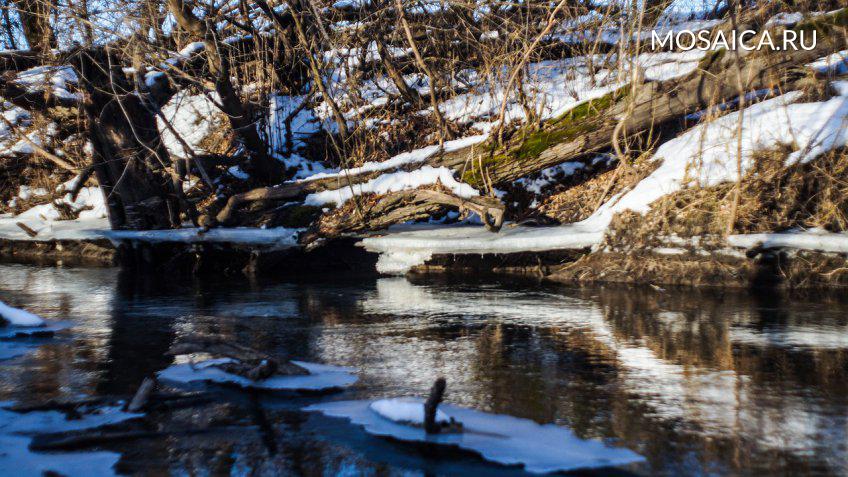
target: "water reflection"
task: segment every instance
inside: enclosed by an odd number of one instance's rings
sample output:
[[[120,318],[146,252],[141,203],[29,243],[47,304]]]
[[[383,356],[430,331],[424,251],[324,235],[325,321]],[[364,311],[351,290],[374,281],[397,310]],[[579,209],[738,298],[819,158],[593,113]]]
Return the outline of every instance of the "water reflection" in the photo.
[[[571,426],[579,436],[612,439],[649,457],[638,473],[739,473],[788,472],[847,473],[848,447],[848,303],[819,297],[787,299],[712,292],[633,290],[617,288],[561,289],[534,284],[418,282],[395,278],[364,282],[300,283],[260,283],[231,279],[179,282],[160,277],[137,277],[110,270],[69,270],[0,265],[0,300],[27,307],[46,317],[73,320],[73,331],[25,356],[0,363],[0,400],[37,401],[83,395],[131,393],[143,378],[171,363],[166,353],[177,338],[190,334],[214,335],[262,349],[281,358],[293,357],[361,368],[361,383],[343,395],[343,399],[422,394],[437,376],[449,377],[449,401],[474,408]],[[190,427],[205,414],[226,414],[245,429],[237,435],[200,435],[185,439],[151,439],[123,447],[122,471],[213,473],[258,469],[262,472],[314,475],[366,474],[373,475],[483,473],[515,474],[516,470],[483,465],[468,457],[434,459],[400,445],[378,441],[351,427],[296,411],[298,403],[266,397],[244,407],[244,396],[226,395],[222,407],[196,412],[183,411],[167,417]],[[276,444],[270,448],[256,427],[251,409],[261,409],[275,425]]]

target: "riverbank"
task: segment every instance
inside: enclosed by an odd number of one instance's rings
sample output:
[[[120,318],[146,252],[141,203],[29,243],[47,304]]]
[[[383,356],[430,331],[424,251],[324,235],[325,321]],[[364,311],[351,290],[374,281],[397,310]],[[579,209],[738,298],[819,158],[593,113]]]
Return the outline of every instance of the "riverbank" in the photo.
[[[340,238],[310,249],[297,244],[296,235],[286,230],[214,229],[204,235],[190,229],[172,231],[120,232],[64,226],[38,238],[9,233],[0,227],[0,262],[79,267],[119,267],[185,274],[218,273],[284,277],[331,272],[364,275],[441,275],[498,274],[521,275],[547,281],[572,284],[605,283],[701,287],[840,288],[846,286],[848,236],[816,231],[777,234],[734,235],[728,238],[670,239],[654,247],[623,250],[604,241],[604,235],[583,231],[571,233],[568,227],[506,227],[499,233],[490,233],[477,226],[432,227],[428,226],[404,227],[381,236]]]

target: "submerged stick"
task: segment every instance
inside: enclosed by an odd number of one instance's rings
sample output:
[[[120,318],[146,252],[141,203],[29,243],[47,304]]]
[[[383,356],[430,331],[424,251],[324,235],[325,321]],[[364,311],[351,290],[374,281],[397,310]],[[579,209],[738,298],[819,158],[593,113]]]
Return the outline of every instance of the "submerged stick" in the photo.
[[[424,404],[424,426],[426,434],[436,434],[440,432],[440,427],[436,421],[436,414],[438,406],[442,401],[446,387],[446,382],[445,378],[438,378],[435,382],[431,389],[430,394],[427,400]]]
[[[147,377],[143,381],[127,408],[127,412],[137,412],[146,406],[149,399],[157,384],[155,379],[151,377]]]

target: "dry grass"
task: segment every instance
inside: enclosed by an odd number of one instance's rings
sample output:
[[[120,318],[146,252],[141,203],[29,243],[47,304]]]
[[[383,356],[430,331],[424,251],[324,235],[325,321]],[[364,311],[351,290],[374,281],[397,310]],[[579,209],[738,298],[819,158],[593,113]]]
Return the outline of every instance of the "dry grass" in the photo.
[[[638,161],[635,165],[620,169],[614,169],[592,177],[582,183],[551,195],[543,199],[537,210],[540,214],[561,223],[568,223],[582,220],[590,216],[602,202],[602,198],[606,200],[627,188],[633,186],[655,170],[659,163],[651,161]]]
[[[755,165],[744,177],[740,185],[740,201],[733,223],[733,233],[746,233],[780,231],[798,227],[818,227],[835,232],[848,231],[848,150],[844,149],[833,151],[807,164],[784,165],[790,149],[777,149],[758,153],[755,157]],[[658,245],[657,239],[662,236],[675,235],[683,237],[723,235],[731,218],[731,202],[735,184],[729,183],[707,188],[688,188],[661,198],[653,203],[649,212],[643,216],[632,212],[617,215],[613,221],[609,241],[613,246],[633,248]]]

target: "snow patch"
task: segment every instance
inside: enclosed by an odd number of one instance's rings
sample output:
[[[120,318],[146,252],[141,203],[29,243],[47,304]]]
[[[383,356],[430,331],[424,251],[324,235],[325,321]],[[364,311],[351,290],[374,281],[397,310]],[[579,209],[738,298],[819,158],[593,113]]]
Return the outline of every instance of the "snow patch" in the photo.
[[[340,206],[353,197],[367,193],[384,194],[392,192],[415,189],[425,185],[440,183],[456,195],[465,198],[473,197],[480,194],[468,184],[458,182],[454,177],[452,171],[446,167],[424,166],[412,172],[402,171],[384,174],[367,182],[337,189],[318,192],[308,195],[305,200],[304,204],[319,206],[326,204],[333,203]]]
[[[14,326],[29,327],[39,327],[45,325],[45,320],[38,316],[25,310],[12,307],[0,301],[0,320],[4,320],[9,324]]]
[[[423,426],[424,422],[424,407],[422,403],[419,399],[411,398],[395,398],[391,399],[383,399],[372,402],[369,406],[370,410],[382,417],[391,421],[401,424]],[[440,409],[436,410],[436,422],[442,424],[448,424],[450,420],[449,416]]]

